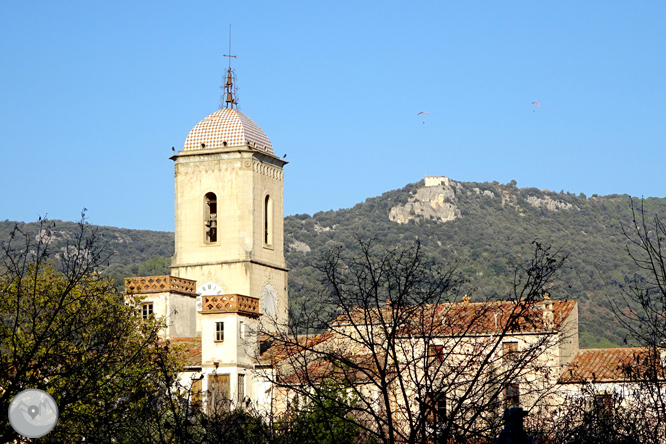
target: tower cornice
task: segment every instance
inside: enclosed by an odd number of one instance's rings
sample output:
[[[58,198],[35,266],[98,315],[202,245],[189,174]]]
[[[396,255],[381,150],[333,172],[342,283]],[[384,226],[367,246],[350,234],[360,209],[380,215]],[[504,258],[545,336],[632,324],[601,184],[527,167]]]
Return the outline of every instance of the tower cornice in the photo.
[[[237,264],[252,264],[264,266],[268,268],[274,269],[280,271],[288,272],[290,270],[288,268],[265,262],[251,259],[241,259],[237,260],[229,260],[209,262],[202,262],[179,264],[175,263],[171,265],[171,269],[192,267],[211,266],[224,265]]]
[[[243,146],[204,149],[199,149],[194,151],[182,150],[169,158],[175,162],[181,158],[190,158],[198,156],[206,157],[217,154],[225,154],[238,153],[237,158],[247,157],[241,154],[249,154],[261,161],[264,162],[270,163],[281,168],[289,162],[277,156],[251,147],[247,145],[241,145]]]

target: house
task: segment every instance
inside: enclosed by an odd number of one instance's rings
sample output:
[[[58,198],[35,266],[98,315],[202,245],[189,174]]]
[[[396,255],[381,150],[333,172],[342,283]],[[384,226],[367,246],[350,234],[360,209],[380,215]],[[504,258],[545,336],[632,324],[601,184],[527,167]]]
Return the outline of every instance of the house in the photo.
[[[468,298],[460,302],[449,302],[420,306],[395,306],[355,308],[337,317],[326,332],[305,336],[274,335],[271,357],[261,356],[264,361],[270,360],[275,373],[274,404],[284,410],[292,404],[316,395],[319,386],[326,388],[333,384],[342,389],[354,400],[354,415],[367,420],[369,427],[392,428],[405,439],[434,422],[465,423],[483,433],[492,433],[500,422],[504,408],[518,406],[534,411],[548,411],[558,403],[557,380],[576,356],[578,348],[578,321],[577,304],[573,301],[552,301],[547,295],[542,299],[530,302],[524,301],[471,302]]]
[[[662,347],[653,348],[649,347],[630,347],[626,348],[582,349],[577,352],[574,358],[564,370],[558,380],[558,390],[562,397],[579,397],[586,394],[604,405],[609,405],[613,400],[627,402],[647,394],[654,387],[661,391],[666,374],[666,350]]]

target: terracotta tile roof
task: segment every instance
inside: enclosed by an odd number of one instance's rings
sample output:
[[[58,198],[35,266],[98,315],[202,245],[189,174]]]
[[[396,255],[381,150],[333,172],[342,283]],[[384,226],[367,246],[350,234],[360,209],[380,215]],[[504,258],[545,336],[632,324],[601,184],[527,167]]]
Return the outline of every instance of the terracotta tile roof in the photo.
[[[361,383],[379,378],[375,358],[381,362],[385,360],[385,354],[379,354],[376,356],[372,354],[358,354],[356,355],[337,356],[333,360],[326,356],[318,358],[307,364],[307,372],[304,367],[292,368],[291,372],[282,375],[281,383],[290,384],[316,384],[331,380],[346,381]],[[391,378],[395,373],[392,366],[386,368],[388,377]]]
[[[553,300],[553,326],[544,325],[544,309],[542,304],[518,305],[513,302],[508,301],[485,303],[462,303],[441,305],[437,310],[442,328],[437,332],[445,335],[476,334],[494,334],[503,330],[504,326],[508,326],[508,332],[524,332],[559,331],[576,306],[576,301],[569,301]]]
[[[332,337],[332,332],[326,332],[321,334],[297,336],[295,339],[289,338],[285,341],[264,336],[260,340],[260,363],[265,364],[271,364],[279,362],[296,353],[309,349],[322,343]]]
[[[314,383],[318,383],[333,378],[360,381],[368,379],[367,372],[371,372],[374,366],[374,358],[383,359],[381,355],[363,354],[338,354],[338,349],[330,355],[327,349],[328,340],[333,337],[333,332],[327,332],[320,334],[299,336],[293,339],[287,339],[283,340],[266,337],[261,338],[261,352],[260,363],[274,365],[279,371],[282,383],[289,384]]]
[[[181,361],[182,364],[187,367],[196,367],[201,366],[202,360],[202,346],[200,337],[176,337],[171,338],[170,342],[176,355]]]
[[[591,349],[581,349],[562,374],[559,381],[561,383],[608,382],[620,382],[641,380],[649,376],[651,356],[647,347],[633,347],[631,348]],[[664,369],[660,364],[657,368],[660,377],[664,377]]]
[[[436,327],[435,333],[439,335],[470,335],[495,334],[502,330],[504,326],[510,323],[509,332],[518,332],[559,331],[566,320],[576,307],[576,301],[553,300],[553,324],[550,328],[544,324],[543,307],[542,303],[518,305],[511,301],[466,303],[449,303],[425,307],[414,310],[410,307],[385,307],[378,309],[365,309],[359,308],[337,317],[332,324],[339,326],[351,323],[358,325],[393,321],[404,318],[403,334],[418,334],[419,329]]]

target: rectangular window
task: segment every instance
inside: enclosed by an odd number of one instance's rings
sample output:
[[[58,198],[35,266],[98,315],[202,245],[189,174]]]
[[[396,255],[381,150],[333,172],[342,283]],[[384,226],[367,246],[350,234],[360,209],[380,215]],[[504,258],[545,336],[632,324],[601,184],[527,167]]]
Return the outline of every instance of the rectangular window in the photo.
[[[508,384],[504,386],[505,404],[505,408],[511,408],[520,406],[520,402],[519,385],[517,384]]]
[[[273,238],[273,205],[272,200],[268,194],[265,198],[264,203],[264,247],[272,248]]]
[[[215,340],[218,341],[223,341],[224,339],[224,322],[217,322],[215,323],[216,329]]]
[[[517,359],[518,355],[518,342],[502,342],[502,355],[505,360],[513,360]]]
[[[153,313],[153,303],[144,303],[142,306],[142,318],[145,320],[149,318]]]
[[[205,242],[210,243],[217,242],[217,233],[218,229],[217,224],[217,202],[216,195],[210,191],[204,197],[204,220]]]
[[[449,435],[446,426],[446,398],[444,393],[428,393],[425,398],[425,402],[421,409],[427,424],[427,429],[432,433],[430,442],[436,443],[443,442],[449,442]]]
[[[446,399],[444,393],[436,393],[434,394],[428,394],[426,397],[426,418],[431,424],[444,422],[446,415]]]
[[[245,397],[245,375],[243,374],[239,374],[238,377],[238,402],[241,403],[244,401]]]
[[[611,412],[613,409],[613,398],[612,394],[608,393],[597,393],[594,397],[594,406],[597,412]]]
[[[244,340],[245,338],[245,325],[243,321],[240,321],[239,324],[239,335],[241,340]]]

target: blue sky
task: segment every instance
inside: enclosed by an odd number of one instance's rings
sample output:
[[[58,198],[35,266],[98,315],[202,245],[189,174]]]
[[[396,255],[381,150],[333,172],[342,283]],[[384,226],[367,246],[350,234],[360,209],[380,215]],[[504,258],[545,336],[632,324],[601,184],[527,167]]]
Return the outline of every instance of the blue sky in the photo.
[[[238,77],[240,109],[266,131],[278,155],[288,154],[285,175],[285,215],[346,208],[371,197],[422,179],[424,175],[445,175],[459,181],[517,181],[519,186],[590,194],[624,194],[666,197],[666,183],[662,173],[666,158],[666,3],[658,1],[393,1],[371,2],[347,1],[163,1],[157,2],[19,1],[0,1],[0,142],[2,149],[0,220],[33,221],[44,214],[53,219],[75,220],[85,206],[90,223],[128,228],[173,231],[173,166],[170,147],[181,148],[190,129],[219,106],[221,78],[227,65],[229,24],[232,28],[233,66]]]

